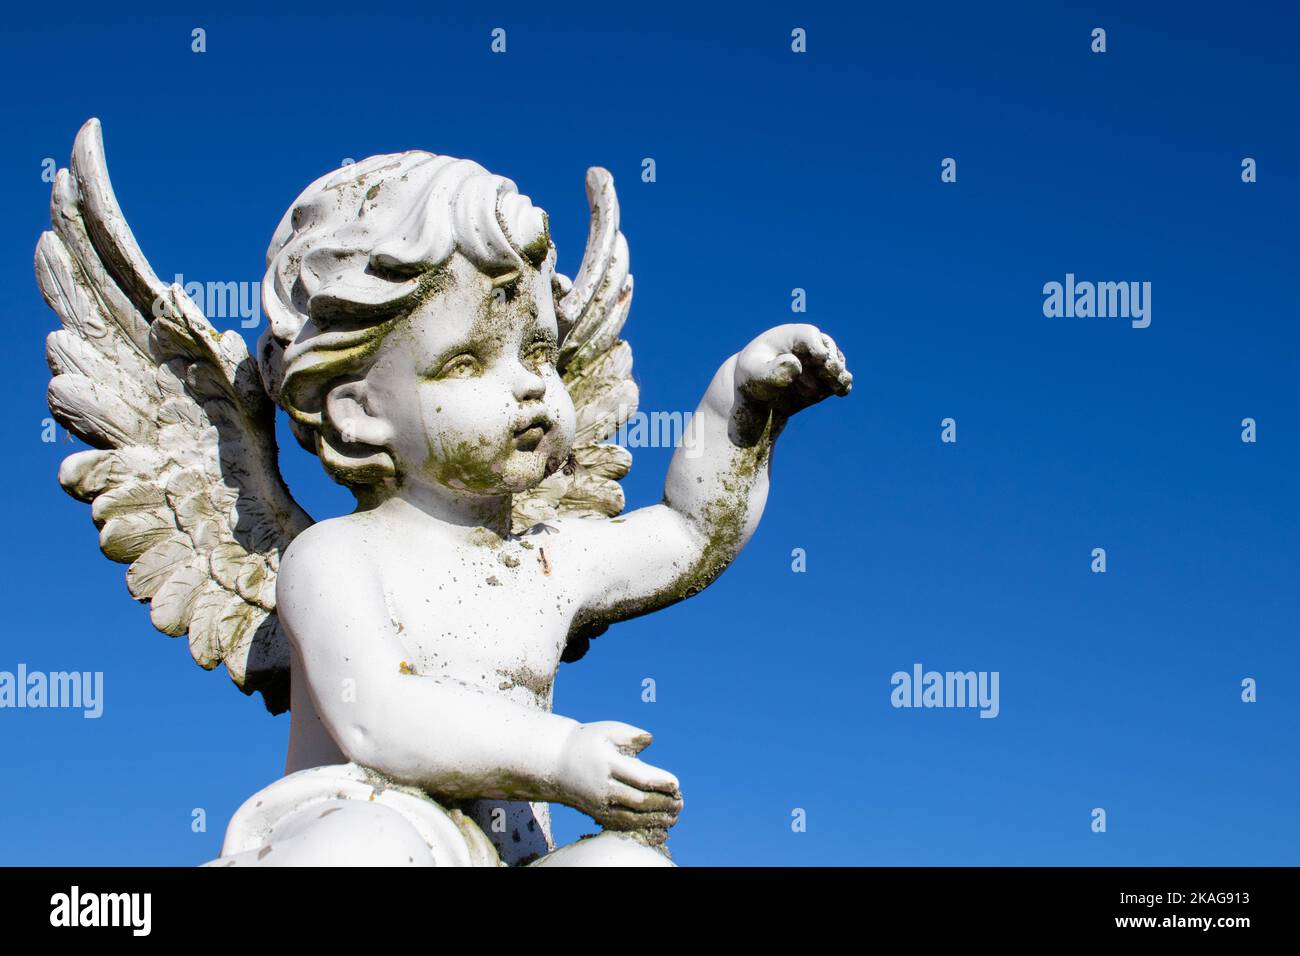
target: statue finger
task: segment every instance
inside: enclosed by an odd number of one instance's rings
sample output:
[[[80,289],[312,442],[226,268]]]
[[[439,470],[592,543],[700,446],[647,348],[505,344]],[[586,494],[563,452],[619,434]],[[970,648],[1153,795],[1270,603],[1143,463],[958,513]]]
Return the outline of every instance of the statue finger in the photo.
[[[611,775],[617,781],[644,791],[654,791],[674,796],[680,795],[680,785],[678,780],[673,774],[634,758],[623,758],[613,763]]]
[[[654,791],[644,791],[632,786],[615,781],[611,787],[611,805],[644,813],[649,812],[656,812],[676,814],[680,812],[683,802],[680,797]]]

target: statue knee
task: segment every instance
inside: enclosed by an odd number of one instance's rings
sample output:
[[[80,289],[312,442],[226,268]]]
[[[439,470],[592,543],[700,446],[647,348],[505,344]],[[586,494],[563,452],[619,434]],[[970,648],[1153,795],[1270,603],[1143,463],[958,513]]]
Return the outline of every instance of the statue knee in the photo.
[[[675,865],[665,853],[633,838],[614,831],[604,831],[599,834],[561,847],[532,864],[532,866],[595,867],[671,867]]]
[[[262,848],[240,856],[255,856],[257,865],[270,866],[433,866],[434,862],[430,849],[417,830],[397,811],[380,804],[341,800],[333,803],[315,805],[292,814],[278,825]]]

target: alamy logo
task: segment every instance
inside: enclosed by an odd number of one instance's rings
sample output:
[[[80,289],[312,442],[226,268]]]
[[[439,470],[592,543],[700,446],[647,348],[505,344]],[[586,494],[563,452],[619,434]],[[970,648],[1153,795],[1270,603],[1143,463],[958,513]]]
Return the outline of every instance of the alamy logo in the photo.
[[[921,663],[915,663],[911,673],[900,671],[891,675],[891,705],[896,708],[926,708],[939,707],[950,708],[979,707],[981,718],[996,718],[1000,712],[999,693],[999,672],[949,672],[923,671]]]
[[[148,936],[151,931],[151,893],[81,893],[78,886],[73,885],[68,893],[56,893],[51,898],[50,925],[56,927],[131,927],[134,936]]]
[[[1129,318],[1133,328],[1147,328],[1151,322],[1151,307],[1152,285],[1150,281],[1106,282],[1076,281],[1074,273],[1066,273],[1065,282],[1049,281],[1043,287],[1043,313],[1045,317],[1089,318]]]
[[[97,720],[103,713],[103,672],[29,672],[25,663],[19,663],[17,672],[0,671],[0,708],[61,708],[82,709],[84,718]]]
[[[687,458],[695,458],[702,453],[697,428],[692,428],[693,414],[689,412],[675,412],[655,411],[648,414],[642,411],[632,412],[626,405],[620,405],[618,418],[621,422],[615,434],[616,442],[626,448],[683,448]]]
[[[174,281],[209,320],[238,318],[242,328],[255,328],[261,324],[261,283],[257,281],[230,281],[226,282],[210,281],[203,283],[196,281],[186,282],[183,275],[177,274]],[[161,300],[154,303],[155,317],[160,316],[165,307]]]

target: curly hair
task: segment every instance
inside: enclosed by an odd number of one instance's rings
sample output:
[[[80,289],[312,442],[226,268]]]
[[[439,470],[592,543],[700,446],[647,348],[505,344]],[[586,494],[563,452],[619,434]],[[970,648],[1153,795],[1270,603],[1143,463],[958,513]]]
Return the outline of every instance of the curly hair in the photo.
[[[437,291],[445,271],[440,268],[458,251],[485,273],[496,274],[519,268],[525,260],[539,266],[552,252],[546,217],[510,180],[490,173],[475,162],[419,151],[373,156],[319,178],[300,195],[282,219],[268,249],[262,303],[270,324],[259,341],[258,362],[263,382],[272,399],[288,413],[293,434],[304,448],[318,456],[329,476],[357,491],[394,475],[394,463],[386,450],[354,445],[338,432],[323,413],[325,395],[336,382],[364,375],[387,332],[424,297]]]

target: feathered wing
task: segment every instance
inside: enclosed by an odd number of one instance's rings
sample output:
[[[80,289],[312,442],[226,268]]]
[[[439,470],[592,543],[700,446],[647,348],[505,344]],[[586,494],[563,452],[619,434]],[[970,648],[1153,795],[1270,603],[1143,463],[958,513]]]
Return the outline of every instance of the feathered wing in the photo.
[[[41,235],[36,254],[36,275],[43,294],[64,325],[47,338],[47,358],[53,374],[47,398],[55,419],[95,449],[70,455],[60,467],[59,482],[70,494],[90,504],[104,555],[130,565],[126,578],[132,597],[151,603],[150,619],[159,630],[174,637],[187,633],[192,657],[207,670],[222,662],[243,692],[261,691],[271,713],[288,708],[288,649],[275,613],[275,583],[280,553],[312,521],[291,497],[278,471],[273,407],[242,337],[232,330],[220,335],[179,287],[161,284],[142,254],[118,206],[107,175],[99,123],[92,118],[77,135],[70,171],[59,170],[52,192],[52,230]]]
[[[586,187],[591,213],[590,231],[579,272],[568,291],[556,303],[560,337],[558,368],[573,400],[576,412],[576,436],[573,456],[567,466],[530,491],[514,497],[514,526],[519,531],[559,515],[614,517],[622,511],[625,501],[619,480],[629,472],[633,456],[623,447],[603,442],[636,412],[639,391],[631,375],[632,355],[630,346],[618,336],[628,316],[633,290],[627,242],[619,227],[619,206],[610,172],[595,166],[587,172]]]

